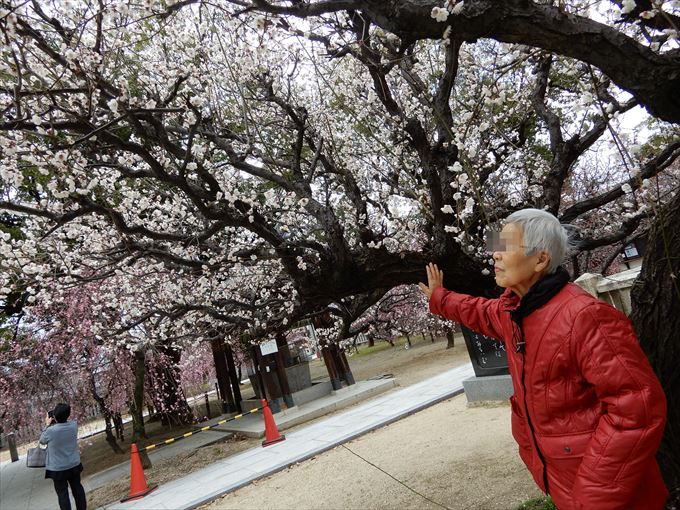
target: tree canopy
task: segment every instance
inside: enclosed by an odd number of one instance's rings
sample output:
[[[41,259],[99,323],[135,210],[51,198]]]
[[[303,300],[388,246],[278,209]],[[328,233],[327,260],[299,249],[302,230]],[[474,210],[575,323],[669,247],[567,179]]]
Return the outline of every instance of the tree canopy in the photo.
[[[357,318],[391,288],[419,281],[425,261],[435,260],[444,268],[450,288],[488,296],[495,292],[484,241],[485,231],[516,209],[528,206],[545,208],[576,229],[575,272],[589,268],[593,249],[622,245],[645,232],[650,214],[677,191],[676,159],[680,151],[679,58],[676,2],[384,1],[246,2],[15,1],[1,1],[0,26],[5,43],[0,54],[0,145],[2,194],[2,295],[7,308],[38,303],[48,306],[73,287],[101,281],[94,309],[103,319],[92,327],[96,336],[130,344],[130,331],[144,327],[162,341],[281,329],[336,302],[343,303]],[[631,116],[639,121],[635,131],[625,127]]]

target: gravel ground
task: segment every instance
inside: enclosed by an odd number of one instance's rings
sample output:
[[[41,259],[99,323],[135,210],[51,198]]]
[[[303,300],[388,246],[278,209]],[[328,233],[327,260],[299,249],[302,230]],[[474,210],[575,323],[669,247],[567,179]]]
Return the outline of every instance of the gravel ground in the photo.
[[[460,395],[348,443],[254,483],[227,495],[202,508],[213,509],[325,509],[434,509],[438,508],[500,510],[512,509],[528,498],[540,495],[518,455],[510,431],[510,408],[505,403],[468,407],[464,395]],[[421,494],[416,494],[400,482]]]

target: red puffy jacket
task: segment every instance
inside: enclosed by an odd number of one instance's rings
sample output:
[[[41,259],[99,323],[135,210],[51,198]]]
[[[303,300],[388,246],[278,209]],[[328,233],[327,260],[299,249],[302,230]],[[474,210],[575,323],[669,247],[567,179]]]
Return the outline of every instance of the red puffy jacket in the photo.
[[[512,433],[519,446],[519,453],[540,488],[548,491],[559,510],[657,510],[663,508],[668,492],[662,479],[655,455],[663,434],[666,412],[666,400],[660,384],[639,345],[631,324],[625,315],[573,284],[567,284],[546,304],[523,319],[522,327],[526,344],[524,353],[516,352],[513,344],[518,326],[511,320],[509,312],[518,306],[520,298],[509,289],[498,299],[477,298],[437,288],[430,298],[430,311],[505,343],[514,390],[512,404]]]

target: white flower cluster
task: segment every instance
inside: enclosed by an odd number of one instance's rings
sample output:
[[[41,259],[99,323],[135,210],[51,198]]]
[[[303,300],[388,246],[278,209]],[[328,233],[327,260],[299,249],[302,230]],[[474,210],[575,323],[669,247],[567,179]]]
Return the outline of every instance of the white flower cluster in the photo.
[[[622,0],[621,5],[621,12],[625,14],[627,14],[633,11],[636,7],[636,1],[634,0]]]
[[[455,15],[459,15],[462,11],[464,7],[464,1],[448,0],[443,7],[434,6],[431,12],[431,17],[438,22],[446,22],[448,18],[449,14]],[[444,38],[448,37],[448,34],[446,34],[442,37]]]
[[[354,58],[328,59],[312,41],[302,41],[256,17],[205,16],[192,9],[181,9],[161,23],[147,14],[155,8],[151,0],[139,5],[118,1],[103,15],[107,52],[91,54],[97,29],[73,7],[64,8],[64,26],[78,26],[82,35],[71,46],[55,44],[67,62],[57,73],[35,58],[26,77],[27,87],[85,89],[92,92],[22,98],[24,113],[36,129],[0,135],[0,175],[6,199],[56,215],[78,211],[83,203],[93,203],[102,209],[56,227],[44,219],[27,219],[25,239],[0,239],[0,291],[4,295],[24,285],[31,303],[57,302],[64,289],[106,276],[93,306],[103,317],[94,327],[103,337],[148,315],[158,324],[154,329],[146,322],[118,339],[134,350],[142,339],[198,339],[218,322],[210,310],[254,326],[285,324],[298,299],[293,284],[271,246],[281,242],[293,245],[302,240],[326,250],[331,243],[327,225],[338,226],[351,250],[380,249],[402,254],[420,250],[427,242],[425,229],[432,212],[424,175],[427,168],[405,133],[404,119],[420,122],[432,147],[441,142],[429,95],[436,88],[444,63],[440,45],[428,41],[418,46],[418,58],[393,58],[396,36],[375,29],[373,42],[385,65],[399,66],[385,78],[401,115],[387,115],[372,86],[369,71]],[[449,224],[444,227],[466,251],[482,258],[481,235],[469,226],[477,210],[508,204],[516,205],[542,196],[542,180],[550,167],[547,131],[538,123],[525,146],[515,143],[518,127],[527,117],[535,78],[525,61],[533,56],[530,49],[490,42],[461,48],[451,135],[461,158],[440,177],[451,185],[441,211]],[[583,134],[592,124],[594,94],[584,87],[571,95],[557,87],[549,87],[546,102],[560,116],[565,135]],[[55,123],[68,122],[73,114],[98,126],[117,119],[114,127],[71,146],[82,134],[52,130]],[[298,155],[295,123],[279,105],[266,99],[270,92],[287,101],[306,119],[303,146]],[[444,24],[463,11],[465,3],[449,1],[432,10],[432,18]],[[0,81],[9,90],[17,79],[9,53],[0,48]],[[634,216],[644,210],[643,186],[615,206]],[[578,78],[578,66],[567,59],[554,59],[554,74],[570,82]],[[328,35],[335,47],[346,47],[342,34],[328,33],[314,23],[301,22],[300,31]],[[292,262],[301,271],[315,270],[316,252],[308,248]],[[166,130],[171,150],[143,135],[156,126]],[[137,125],[121,115],[137,108],[155,109]],[[90,87],[96,71],[111,80],[113,92]],[[127,23],[124,39],[116,40],[123,19],[136,19],[143,10],[146,23]],[[33,181],[38,199],[25,198],[17,190]],[[68,149],[52,149],[56,133]],[[621,190],[630,195],[634,187],[623,183]],[[483,174],[490,176],[483,184],[476,179]],[[220,327],[239,329],[225,321]],[[325,159],[314,158],[318,148]]]

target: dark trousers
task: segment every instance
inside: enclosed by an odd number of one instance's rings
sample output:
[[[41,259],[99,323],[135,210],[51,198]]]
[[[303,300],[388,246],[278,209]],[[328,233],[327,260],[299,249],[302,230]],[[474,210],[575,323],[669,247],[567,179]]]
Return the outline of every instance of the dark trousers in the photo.
[[[76,472],[69,478],[65,480],[53,480],[56,493],[57,493],[60,510],[71,510],[71,504],[69,499],[68,486],[70,484],[71,489],[76,505],[76,510],[86,510],[86,499],[85,492],[80,480],[80,473]]]

